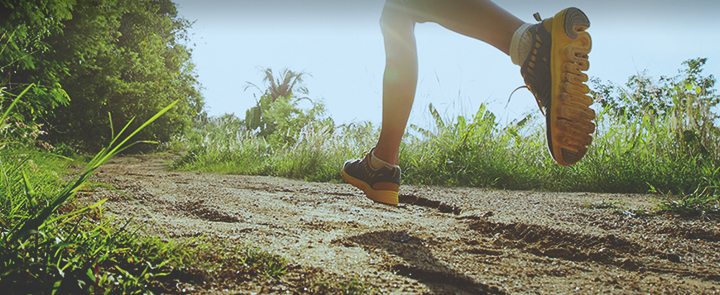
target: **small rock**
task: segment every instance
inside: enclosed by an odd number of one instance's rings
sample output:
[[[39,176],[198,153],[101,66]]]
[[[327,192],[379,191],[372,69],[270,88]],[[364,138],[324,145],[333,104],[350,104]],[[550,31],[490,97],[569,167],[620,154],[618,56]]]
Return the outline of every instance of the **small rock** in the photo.
[[[678,254],[674,253],[668,253],[667,255],[667,259],[672,262],[679,263],[680,261],[680,256]]]
[[[634,261],[629,258],[626,258],[621,261],[621,267],[627,270],[634,271],[638,269],[641,265],[638,263]]]

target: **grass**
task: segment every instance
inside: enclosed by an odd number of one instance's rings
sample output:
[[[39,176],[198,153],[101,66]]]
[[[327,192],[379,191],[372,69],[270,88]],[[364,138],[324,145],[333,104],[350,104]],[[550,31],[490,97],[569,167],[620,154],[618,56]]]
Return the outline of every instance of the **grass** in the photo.
[[[88,181],[90,175],[105,162],[124,148],[131,135],[104,150],[89,160],[79,174],[72,178],[66,166],[77,163],[68,158],[28,147],[0,149],[0,264],[0,288],[7,294],[126,294],[181,293],[194,290],[213,290],[219,287],[234,289],[241,282],[253,282],[257,285],[283,285],[282,278],[295,270],[284,258],[248,244],[202,237],[191,239],[166,239],[145,234],[142,226],[130,220],[120,221],[104,215],[102,206],[106,199],[84,207],[78,207],[73,200],[76,192],[100,185]],[[363,294],[367,288],[356,281],[328,285],[311,279],[306,286],[325,286],[316,290],[313,294]]]
[[[172,107],[174,102],[122,140],[117,140],[126,130],[127,124],[109,145],[90,160],[83,170],[68,182],[63,181],[54,157],[47,158],[49,153],[27,152],[9,145],[11,137],[4,137],[0,158],[0,201],[3,205],[0,217],[0,289],[27,294],[59,294],[94,292],[109,290],[113,292],[135,293],[146,288],[146,281],[163,274],[160,270],[169,260],[142,251],[156,249],[134,231],[129,231],[128,224],[113,225],[109,219],[103,219],[101,206],[105,199],[84,208],[73,208],[72,200],[76,192],[86,185],[90,176],[104,162],[133,144],[126,144],[131,137]],[[13,107],[33,85],[29,85],[15,100],[0,119],[6,131],[8,117]]]
[[[718,194],[718,187],[699,187],[690,193],[684,193],[674,194],[671,192],[661,192],[654,188],[651,191],[660,195],[660,198],[654,199],[657,211],[685,215],[704,216],[710,214],[720,214],[720,194]]]
[[[436,118],[436,130],[428,131],[416,127],[404,139],[400,152],[403,183],[454,186],[478,186],[502,189],[524,189],[554,191],[575,191],[621,193],[647,193],[653,186],[661,191],[689,191],[699,186],[708,187],[718,182],[720,165],[720,135],[713,133],[705,134],[702,140],[705,153],[693,149],[696,142],[687,142],[679,130],[690,130],[690,126],[678,127],[679,116],[656,117],[647,116],[636,119],[615,116],[603,111],[599,112],[595,139],[584,159],[574,166],[566,167],[555,164],[546,148],[543,119],[531,116],[507,126],[499,126],[493,114],[482,107],[472,118],[459,117],[452,122]],[[315,181],[341,181],[339,170],[345,160],[359,157],[374,145],[379,130],[368,124],[335,127],[321,126],[306,126],[293,146],[270,141],[226,120],[212,119],[186,136],[175,141],[173,145],[176,150],[190,150],[183,158],[173,165],[173,169],[243,174],[271,175]]]
[[[338,169],[346,160],[357,156],[371,147],[378,134],[371,124],[348,125],[340,127],[311,125],[302,128],[293,144],[271,142],[245,129],[239,120],[234,117],[213,118],[173,142],[168,148],[177,151],[186,151],[185,155],[170,167],[174,169],[235,174],[270,175],[304,179],[311,181],[339,181]]]

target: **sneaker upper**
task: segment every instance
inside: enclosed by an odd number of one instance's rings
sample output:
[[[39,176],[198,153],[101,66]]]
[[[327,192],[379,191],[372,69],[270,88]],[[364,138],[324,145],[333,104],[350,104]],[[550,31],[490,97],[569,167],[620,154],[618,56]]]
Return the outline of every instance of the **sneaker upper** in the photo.
[[[401,176],[401,168],[395,168],[391,169],[384,166],[378,169],[373,169],[370,164],[370,159],[372,152],[370,152],[362,160],[352,160],[345,162],[343,169],[344,172],[349,175],[368,184],[373,190],[392,190],[397,191],[399,188]]]

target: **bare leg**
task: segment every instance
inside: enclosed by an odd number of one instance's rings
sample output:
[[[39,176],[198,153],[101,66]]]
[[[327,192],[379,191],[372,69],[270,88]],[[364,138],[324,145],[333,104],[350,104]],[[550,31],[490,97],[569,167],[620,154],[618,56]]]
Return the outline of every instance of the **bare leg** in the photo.
[[[453,31],[485,42],[508,54],[513,33],[521,26],[523,22],[488,0],[388,0],[382,13],[381,26],[384,38],[386,55],[386,64],[383,83],[383,104],[382,129],[375,151],[375,156],[391,164],[399,165],[399,149],[413,103],[417,86],[418,72],[417,52],[414,31],[415,23],[428,22],[435,22]]]

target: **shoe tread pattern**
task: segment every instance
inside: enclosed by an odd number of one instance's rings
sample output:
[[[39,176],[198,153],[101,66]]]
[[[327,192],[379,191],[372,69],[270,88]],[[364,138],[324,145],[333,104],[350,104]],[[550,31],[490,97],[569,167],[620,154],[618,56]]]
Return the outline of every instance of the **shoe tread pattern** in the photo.
[[[589,77],[583,72],[589,69],[588,55],[592,46],[589,34],[585,31],[589,26],[589,21],[583,12],[576,8],[568,8],[551,19],[546,20],[529,28],[533,43],[529,54],[520,70],[528,87],[542,106],[545,112],[548,128],[547,133],[548,145],[552,155],[560,165],[572,165],[581,159],[587,151],[587,146],[591,144],[595,126],[593,121],[596,113],[588,107],[594,102],[587,94],[590,90],[585,84]],[[563,73],[553,75],[552,68]],[[551,34],[557,34],[554,41]],[[560,30],[553,26],[561,26]],[[553,57],[559,60],[553,61]],[[553,83],[553,79],[559,80]]]

